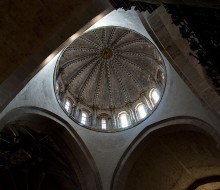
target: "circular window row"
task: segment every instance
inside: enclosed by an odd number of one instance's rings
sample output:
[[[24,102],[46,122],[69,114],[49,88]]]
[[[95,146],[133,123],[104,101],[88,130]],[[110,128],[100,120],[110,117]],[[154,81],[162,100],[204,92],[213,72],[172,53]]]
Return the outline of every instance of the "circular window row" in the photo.
[[[95,129],[112,131],[110,130],[115,129],[121,129],[130,127],[137,124],[145,119],[151,114],[161,98],[161,94],[158,88],[154,88],[150,89],[148,93],[143,93],[141,97],[138,101],[133,104],[129,104],[126,109],[122,110],[118,109],[119,110],[110,110],[110,114],[105,111],[98,111],[97,109],[89,110],[72,98],[67,95],[63,95],[62,89],[58,83],[56,83],[56,92],[58,95],[58,97],[64,97],[59,100],[68,116],[77,122],[78,124]]]

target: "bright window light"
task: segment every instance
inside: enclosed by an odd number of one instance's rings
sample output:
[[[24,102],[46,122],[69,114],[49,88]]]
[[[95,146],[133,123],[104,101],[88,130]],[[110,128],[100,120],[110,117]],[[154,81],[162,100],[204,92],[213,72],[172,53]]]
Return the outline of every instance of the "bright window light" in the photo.
[[[84,112],[82,112],[81,122],[82,124],[86,124],[87,118],[87,114]]]
[[[67,99],[65,103],[65,108],[68,113],[70,110],[71,105],[69,100]]]
[[[59,85],[57,81],[55,87],[56,91],[59,91]]]
[[[102,129],[106,129],[107,125],[106,124],[106,120],[107,119],[103,118],[101,120],[101,125]]]
[[[122,128],[127,128],[125,127],[129,126],[128,115],[125,113],[121,113],[123,114],[120,114],[119,118],[120,124]]]
[[[141,105],[138,105],[137,110],[138,114],[138,118],[141,119],[145,118],[147,116],[147,112],[143,104],[139,104]]]
[[[156,105],[160,98],[160,96],[158,92],[158,90],[154,89],[152,92],[152,97],[154,105]]]

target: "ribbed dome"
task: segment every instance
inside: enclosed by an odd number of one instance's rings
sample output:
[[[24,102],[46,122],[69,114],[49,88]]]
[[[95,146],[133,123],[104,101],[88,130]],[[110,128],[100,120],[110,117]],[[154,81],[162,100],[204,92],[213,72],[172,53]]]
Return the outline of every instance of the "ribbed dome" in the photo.
[[[102,27],[87,32],[79,37],[68,47],[64,51],[59,59],[58,70],[58,75],[61,79],[65,90],[69,92],[74,99],[91,108],[95,107],[101,110],[123,108],[129,103],[135,102],[140,96],[144,92],[155,82],[158,69],[164,70],[164,65],[158,51],[150,41],[143,36],[132,30],[119,27]]]

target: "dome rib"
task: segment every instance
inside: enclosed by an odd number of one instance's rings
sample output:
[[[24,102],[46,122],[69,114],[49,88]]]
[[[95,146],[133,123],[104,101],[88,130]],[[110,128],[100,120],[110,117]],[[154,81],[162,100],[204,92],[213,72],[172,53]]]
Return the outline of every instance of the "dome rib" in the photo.
[[[118,58],[123,60],[127,63],[128,63],[140,72],[144,74],[144,77],[146,75],[147,76],[151,76],[152,74],[147,70],[146,69],[144,70],[138,65],[134,62],[132,62],[126,58],[124,58],[124,57],[119,55]]]
[[[102,41],[104,45],[104,47],[105,47],[109,46],[107,44],[107,40],[106,42],[107,38],[107,33],[106,29],[103,29],[102,40]]]
[[[129,30],[128,30],[126,31],[114,41],[111,45],[113,47],[117,44],[125,37],[132,32]],[[115,49],[114,47],[113,49]]]
[[[140,39],[136,39],[138,40],[135,40],[128,42],[123,43],[115,47],[115,50],[117,50],[124,47],[135,44],[140,43],[146,43],[146,40]]]
[[[94,107],[98,107],[96,104],[97,97],[99,96],[100,87],[101,83],[102,76],[104,68],[104,64],[102,61],[100,68],[101,66],[100,71],[98,75],[98,78],[96,87],[94,93],[95,91],[93,98],[93,107],[96,106]]]
[[[123,51],[117,50],[117,53],[122,54],[123,54],[139,57],[145,57],[149,58],[153,60],[156,60],[156,58],[150,54],[145,53],[141,52],[129,51]]]
[[[91,40],[88,39],[82,36],[79,37],[79,38],[86,42],[90,45],[92,45],[98,49],[100,49],[100,46]]]
[[[80,57],[79,57],[75,59],[73,59],[62,64],[60,68],[63,70],[64,69],[65,69],[72,64],[76,63],[77,62],[81,62],[86,60],[90,58],[92,57],[90,56],[94,57],[92,56],[96,57],[98,55],[95,53],[93,54],[87,55]],[[66,53],[65,50],[64,53]]]
[[[120,87],[120,90],[121,88],[124,96],[125,103],[128,103],[129,96],[127,91],[119,74],[117,69],[115,68],[115,64],[113,64],[111,65],[115,74],[115,75]]]
[[[96,39],[99,43],[99,45],[102,49],[104,46],[103,45],[103,41],[99,38],[96,32],[96,30],[93,30],[93,33]]]
[[[68,81],[69,81],[67,84],[67,88],[69,88],[71,84],[75,79],[75,78],[81,74],[86,69],[94,63],[94,60],[95,62],[97,58],[93,58],[90,62],[87,63],[82,66],[81,67],[79,70],[75,71],[71,77]]]
[[[95,63],[94,61],[94,65],[89,74],[84,81],[81,86],[79,91],[78,98],[78,99],[80,98],[81,100],[82,96],[82,95],[85,89],[90,81],[90,80],[99,67],[100,63],[100,59],[98,59],[98,61],[97,59]]]
[[[109,99],[109,108],[112,108],[113,107],[113,103],[112,90],[112,85],[110,84],[112,84],[110,75],[111,75],[109,66],[110,62],[109,64],[110,61],[109,60],[106,64],[106,68],[107,78],[108,91]]]
[[[69,47],[65,50],[68,51],[76,51],[89,52],[95,52],[95,55],[97,53],[97,49],[85,47],[75,48],[77,47]]]
[[[116,31],[116,27],[112,27],[110,35],[108,39],[107,44],[111,45],[112,39]]]
[[[143,89],[143,84],[139,84],[137,81],[137,80],[133,75],[132,73],[128,71],[128,70],[121,61],[120,61],[116,58],[115,58],[121,67],[125,72],[127,74],[128,78],[130,78],[135,82],[136,86],[140,88],[142,91]]]

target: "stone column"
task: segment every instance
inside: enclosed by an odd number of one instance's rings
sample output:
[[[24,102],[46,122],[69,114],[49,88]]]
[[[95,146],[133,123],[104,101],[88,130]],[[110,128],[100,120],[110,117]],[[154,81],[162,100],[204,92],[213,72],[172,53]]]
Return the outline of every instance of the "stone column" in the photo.
[[[136,115],[134,112],[134,111],[131,105],[128,106],[131,118],[131,124],[135,124],[137,120]]]
[[[75,108],[74,111],[74,118],[77,120],[81,119],[79,118],[80,108],[80,103],[78,100]]]
[[[70,116],[74,118],[75,111],[76,109],[76,105],[74,106],[72,106]]]
[[[64,104],[65,102],[66,96],[64,91],[60,92],[59,93],[59,98],[61,103]]]
[[[147,111],[150,110],[154,109],[153,108],[150,101],[146,96],[146,95],[143,94],[142,96],[145,101],[145,103],[147,106]]]
[[[112,123],[113,124],[112,120],[113,122],[113,119],[111,118],[107,118],[107,129],[112,129],[113,127]]]
[[[116,128],[115,129],[119,127],[118,124],[117,118],[116,118],[115,114],[115,110],[113,109],[111,109],[111,119],[112,117],[111,122],[112,128]]]
[[[92,123],[91,121],[92,127],[96,128],[97,126],[97,109],[95,108],[93,108]]]

